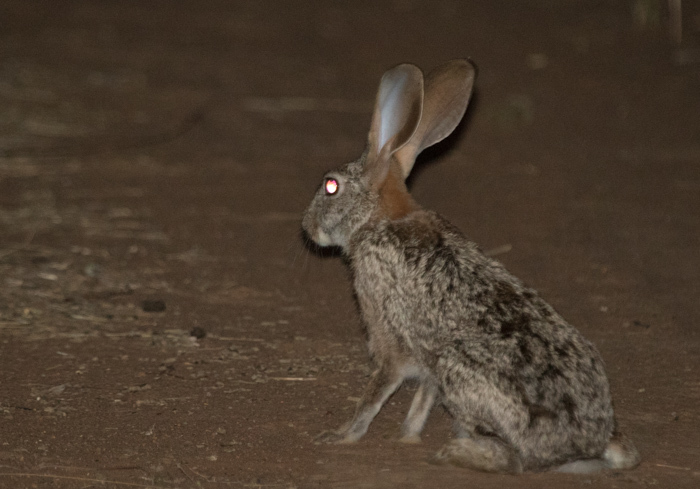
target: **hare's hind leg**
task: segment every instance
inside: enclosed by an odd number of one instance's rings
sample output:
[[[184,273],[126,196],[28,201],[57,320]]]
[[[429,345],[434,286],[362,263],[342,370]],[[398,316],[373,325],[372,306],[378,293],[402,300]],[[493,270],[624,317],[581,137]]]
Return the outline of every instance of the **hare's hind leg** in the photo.
[[[370,424],[388,398],[392,395],[405,379],[405,375],[399,368],[383,366],[373,372],[360,400],[356,408],[354,416],[351,420],[336,431],[322,433],[316,440],[332,443],[352,443],[361,438],[366,432]]]
[[[402,436],[400,441],[406,443],[416,443],[420,442],[420,435],[435,400],[438,390],[436,383],[431,378],[424,378],[421,382],[416,392],[406,418],[402,426]]]
[[[443,464],[450,464],[479,471],[515,474],[522,473],[523,469],[521,459],[516,451],[497,437],[475,435],[471,437],[453,439],[440,449],[433,459],[434,463]]]

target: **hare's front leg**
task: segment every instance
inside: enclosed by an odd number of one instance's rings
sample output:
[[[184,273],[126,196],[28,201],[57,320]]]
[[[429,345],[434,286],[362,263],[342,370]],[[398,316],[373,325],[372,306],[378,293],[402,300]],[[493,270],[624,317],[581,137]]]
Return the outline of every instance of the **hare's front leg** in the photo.
[[[373,372],[355,411],[353,418],[339,429],[335,431],[322,433],[318,438],[319,441],[334,443],[351,443],[356,441],[365,434],[370,424],[385,402],[403,382],[405,375],[397,369],[389,366],[381,366]]]
[[[434,402],[438,392],[438,387],[434,380],[429,378],[424,378],[421,382],[417,390],[406,418],[402,426],[402,436],[400,441],[406,443],[416,443],[420,442],[420,435]]]

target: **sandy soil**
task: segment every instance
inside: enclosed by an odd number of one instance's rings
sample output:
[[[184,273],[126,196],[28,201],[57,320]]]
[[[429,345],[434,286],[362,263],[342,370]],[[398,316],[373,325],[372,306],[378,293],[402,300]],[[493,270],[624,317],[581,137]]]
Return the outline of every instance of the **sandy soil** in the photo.
[[[583,1],[478,2],[403,0],[381,2],[263,1],[137,2],[4,0],[0,10],[0,488],[139,487],[143,488],[292,487],[375,488],[700,487],[700,287],[700,9],[685,1],[682,44],[668,39],[666,1]],[[428,69],[453,57],[469,56],[481,67],[475,100],[457,134],[421,159],[410,186],[418,202],[445,215],[544,296],[597,344],[606,360],[621,428],[635,441],[645,459],[637,470],[586,476],[531,474],[515,478],[431,465],[426,460],[450,437],[450,420],[440,408],[432,413],[421,445],[406,446],[395,441],[413,389],[409,385],[392,398],[361,442],[348,446],[318,445],[313,437],[346,421],[371,369],[346,270],[338,258],[310,255],[299,238],[299,220],[324,171],[357,156],[362,149],[378,80],[386,68],[407,60]]]

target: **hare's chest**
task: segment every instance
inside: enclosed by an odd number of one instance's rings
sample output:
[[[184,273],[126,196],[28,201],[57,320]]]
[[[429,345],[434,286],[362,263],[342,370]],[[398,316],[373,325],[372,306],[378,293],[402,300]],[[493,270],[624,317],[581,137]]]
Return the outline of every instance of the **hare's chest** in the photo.
[[[421,303],[420,292],[408,282],[389,278],[384,275],[367,274],[355,274],[355,291],[362,317],[366,327],[371,350],[375,351],[386,349],[388,344],[391,349],[397,348],[405,353],[415,352],[420,349],[421,325]]]

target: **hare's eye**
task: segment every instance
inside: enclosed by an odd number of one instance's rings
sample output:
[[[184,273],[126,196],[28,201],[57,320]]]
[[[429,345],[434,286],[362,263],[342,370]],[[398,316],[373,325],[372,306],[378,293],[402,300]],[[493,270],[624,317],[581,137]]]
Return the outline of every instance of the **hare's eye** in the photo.
[[[328,195],[333,195],[337,193],[339,189],[339,183],[336,179],[330,178],[326,178],[324,185],[325,194]]]

